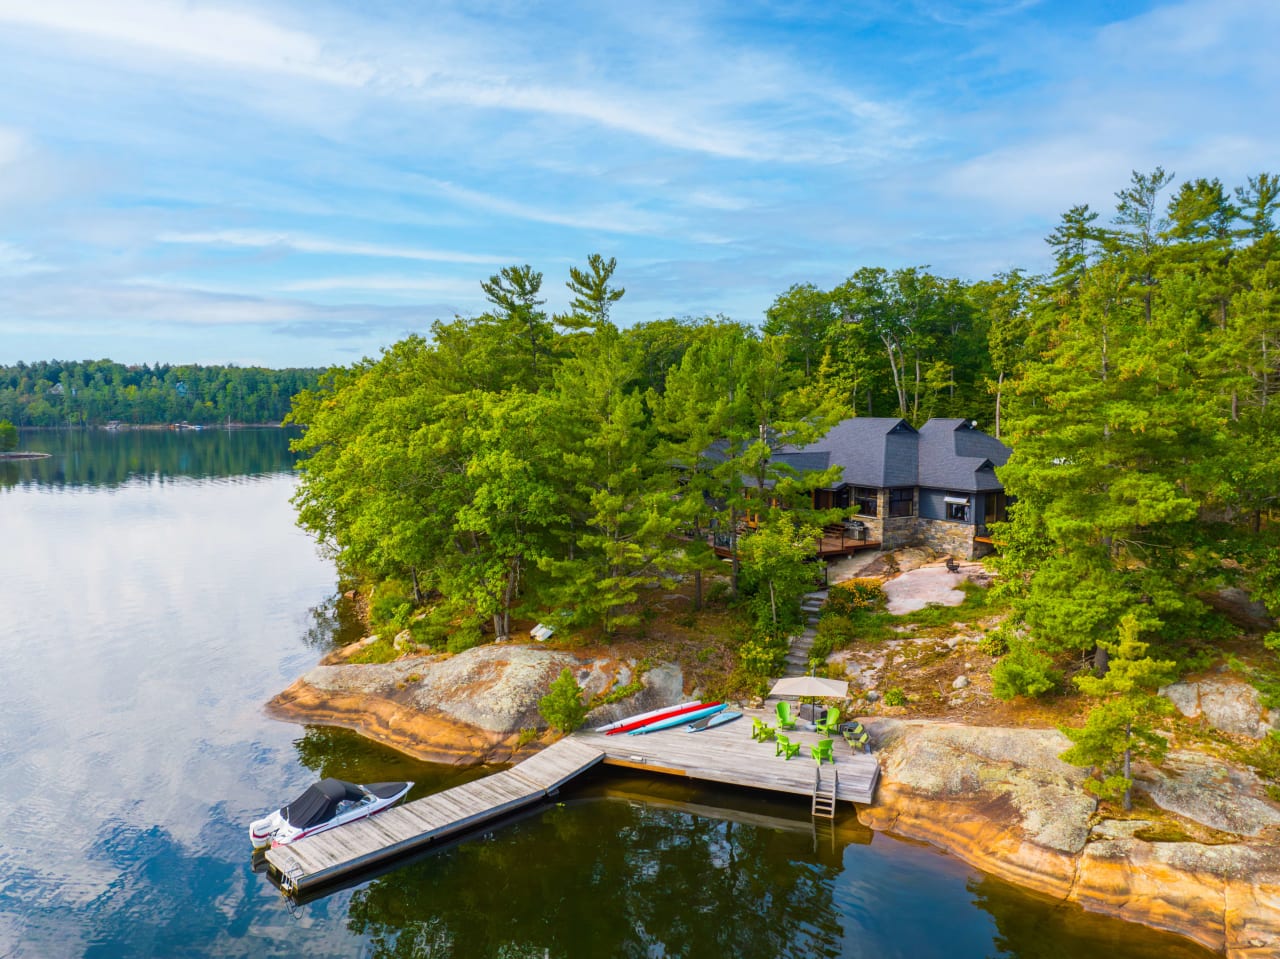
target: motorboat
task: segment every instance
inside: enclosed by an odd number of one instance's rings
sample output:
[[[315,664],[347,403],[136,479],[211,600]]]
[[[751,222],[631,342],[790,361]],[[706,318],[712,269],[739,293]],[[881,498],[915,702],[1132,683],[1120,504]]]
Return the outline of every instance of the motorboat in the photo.
[[[254,849],[286,844],[375,814],[392,806],[407,794],[415,783],[409,782],[388,782],[359,785],[334,778],[326,778],[309,787],[297,799],[251,824],[250,836]]]

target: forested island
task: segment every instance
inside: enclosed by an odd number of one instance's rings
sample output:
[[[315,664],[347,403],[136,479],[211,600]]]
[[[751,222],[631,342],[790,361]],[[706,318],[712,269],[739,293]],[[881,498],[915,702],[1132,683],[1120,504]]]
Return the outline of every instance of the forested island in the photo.
[[[0,419],[18,427],[51,428],[102,426],[107,424],[150,425],[186,422],[195,425],[225,423],[261,425],[279,424],[288,412],[294,394],[314,386],[321,370],[302,368],[275,370],[255,367],[154,364],[126,365],[103,359],[94,361],[43,361],[0,366]]]
[[[996,551],[979,575],[965,567],[960,605],[891,612],[885,597],[907,570],[943,557],[888,553],[830,592],[809,655],[809,668],[854,681],[846,711],[864,716],[886,750],[880,798],[860,819],[943,845],[975,864],[1049,893],[1178,931],[1241,956],[1280,942],[1280,917],[1257,897],[1280,881],[1271,835],[1280,825],[1280,522],[1280,309],[1275,208],[1280,180],[1266,173],[1233,190],[1206,178],[1177,183],[1162,170],[1132,176],[1109,217],[1077,205],[1049,236],[1056,268],[1041,277],[1017,269],[974,283],[916,268],[862,268],[831,289],[800,283],[779,294],[759,328],[720,316],[660,320],[619,328],[609,314],[626,292],[614,282],[615,261],[596,254],[569,272],[570,312],[548,314],[537,269],[509,266],[482,283],[490,310],[440,323],[350,367],[331,370],[295,399],[289,421],[302,426],[298,520],[333,551],[375,635],[303,678],[274,702],[282,714],[347,725],[454,762],[482,756],[473,726],[449,734],[447,690],[520,660],[575,663],[595,678],[583,710],[632,697],[660,665],[707,695],[748,699],[768,688],[802,625],[801,600],[823,576],[815,555],[825,527],[874,501],[835,503],[814,495],[840,478],[791,454],[851,417],[898,417],[909,431],[934,418],[983,429],[1013,448],[998,474],[1009,508],[985,529]],[[542,732],[518,726],[487,731],[486,748],[522,749]],[[523,637],[536,622],[556,630],[544,646],[486,644]]]

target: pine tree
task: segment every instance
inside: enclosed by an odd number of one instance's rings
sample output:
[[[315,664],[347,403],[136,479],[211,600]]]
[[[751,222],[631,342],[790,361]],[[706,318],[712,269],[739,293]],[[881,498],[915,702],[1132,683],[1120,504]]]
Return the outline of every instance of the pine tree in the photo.
[[[1074,680],[1082,691],[1101,700],[1091,711],[1083,727],[1059,727],[1074,745],[1059,757],[1072,764],[1097,769],[1100,778],[1086,782],[1086,788],[1101,798],[1112,801],[1122,799],[1124,810],[1131,810],[1132,761],[1135,756],[1159,761],[1167,751],[1168,741],[1154,730],[1153,721],[1172,712],[1172,703],[1156,694],[1158,687],[1172,681],[1176,664],[1171,661],[1157,661],[1146,655],[1149,645],[1138,638],[1142,627],[1137,617],[1130,615],[1121,620],[1117,642],[1111,645],[1110,667],[1105,676],[1080,675]]]

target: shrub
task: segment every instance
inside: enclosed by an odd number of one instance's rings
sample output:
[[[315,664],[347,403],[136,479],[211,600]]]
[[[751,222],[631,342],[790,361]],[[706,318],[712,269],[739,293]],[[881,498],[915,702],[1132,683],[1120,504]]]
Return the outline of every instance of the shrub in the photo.
[[[835,615],[847,617],[858,611],[875,611],[883,608],[886,598],[880,580],[873,578],[856,578],[836,584],[829,589],[828,598],[824,607],[824,613],[829,612]]]
[[[905,693],[903,689],[899,687],[895,687],[888,689],[884,694],[883,699],[884,705],[893,707],[906,706],[908,701]]]
[[[535,727],[524,727],[519,731],[517,742],[517,748],[523,747],[538,737],[540,731]]]
[[[739,649],[739,659],[741,668],[747,676],[757,679],[779,675],[783,669],[787,647],[785,643],[764,635],[754,637],[746,641]]]
[[[1010,633],[1006,628],[1000,627],[983,636],[978,645],[980,651],[989,656],[998,657],[1006,655],[1009,651]]]
[[[482,640],[482,636],[479,626],[474,623],[464,623],[456,628],[449,636],[445,646],[449,653],[455,654],[463,652],[480,644]]]
[[[1062,674],[1054,668],[1051,657],[1035,649],[1026,640],[1014,639],[1009,642],[1009,652],[992,668],[993,694],[1004,701],[1020,696],[1038,696],[1057,688],[1062,680]]]
[[[548,694],[539,701],[539,712],[551,727],[563,733],[570,733],[581,725],[587,713],[587,707],[582,700],[581,691],[572,671],[567,666],[551,685]]]
[[[7,452],[16,449],[19,439],[18,429],[8,420],[0,420],[0,452]]]

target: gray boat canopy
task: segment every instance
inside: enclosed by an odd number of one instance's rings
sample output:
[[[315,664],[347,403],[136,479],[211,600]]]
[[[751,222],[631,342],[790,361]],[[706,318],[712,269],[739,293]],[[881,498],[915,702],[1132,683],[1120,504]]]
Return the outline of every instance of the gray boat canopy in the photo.
[[[365,797],[365,792],[357,785],[334,778],[326,778],[311,786],[295,800],[280,811],[287,823],[297,829],[305,829],[328,821],[335,813],[339,803],[345,800],[357,801]]]

